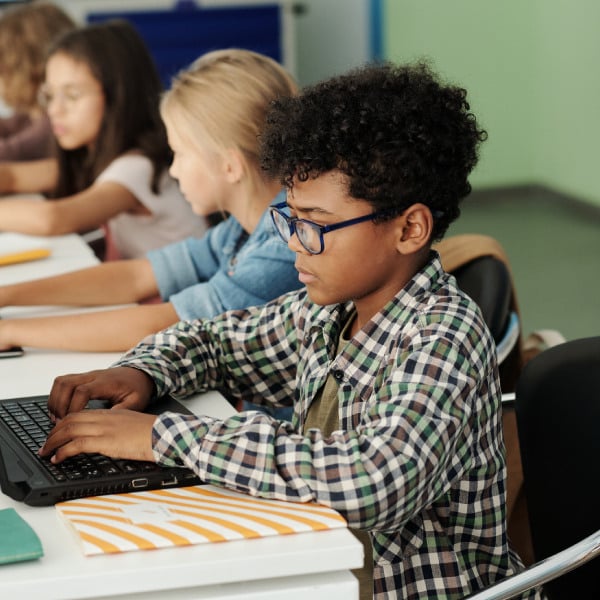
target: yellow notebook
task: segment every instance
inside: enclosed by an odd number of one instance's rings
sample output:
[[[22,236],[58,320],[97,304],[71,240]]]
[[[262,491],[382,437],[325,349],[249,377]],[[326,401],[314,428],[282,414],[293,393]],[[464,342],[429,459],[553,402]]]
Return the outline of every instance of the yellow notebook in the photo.
[[[37,248],[39,249],[34,249],[10,253],[0,254],[0,266],[15,264],[42,259],[50,256],[51,252],[49,249],[43,248]]]
[[[348,526],[345,519],[337,512],[327,507],[313,503],[300,504],[252,497],[209,485],[187,487],[82,498],[56,504],[57,511],[75,532],[85,555],[94,555],[210,543],[341,528]]]

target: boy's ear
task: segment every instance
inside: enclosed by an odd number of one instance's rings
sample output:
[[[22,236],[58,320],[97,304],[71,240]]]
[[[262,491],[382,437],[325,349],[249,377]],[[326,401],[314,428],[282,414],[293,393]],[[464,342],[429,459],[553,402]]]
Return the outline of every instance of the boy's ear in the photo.
[[[433,227],[433,217],[429,208],[423,204],[417,203],[407,208],[401,216],[399,222],[400,232],[397,242],[397,249],[402,254],[410,254],[415,253],[428,246],[430,243]]]
[[[236,149],[228,149],[224,155],[224,159],[223,166],[226,178],[228,182],[233,184],[238,183],[242,180],[245,172],[245,162],[240,152]]]

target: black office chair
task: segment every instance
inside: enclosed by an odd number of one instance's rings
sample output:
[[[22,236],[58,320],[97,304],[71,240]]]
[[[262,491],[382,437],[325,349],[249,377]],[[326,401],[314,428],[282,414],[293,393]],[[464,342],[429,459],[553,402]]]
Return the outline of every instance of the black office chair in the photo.
[[[526,365],[518,382],[515,397],[517,421],[535,563],[525,571],[472,596],[470,600],[505,600],[542,583],[549,600],[565,600],[596,598],[600,595],[600,485],[600,336],[569,341],[544,351]]]
[[[452,273],[455,277],[461,290],[468,294],[477,304],[496,344],[500,375],[503,391],[512,391],[520,370],[520,350],[517,345],[519,338],[520,326],[517,314],[512,310],[511,303],[513,293],[511,276],[507,264],[495,257],[490,255],[479,257],[455,269]]]
[[[503,338],[509,322],[511,293],[511,278],[507,267],[503,262],[492,256],[482,256],[454,270],[452,274],[456,277],[459,287],[471,297],[478,305],[497,345]]]

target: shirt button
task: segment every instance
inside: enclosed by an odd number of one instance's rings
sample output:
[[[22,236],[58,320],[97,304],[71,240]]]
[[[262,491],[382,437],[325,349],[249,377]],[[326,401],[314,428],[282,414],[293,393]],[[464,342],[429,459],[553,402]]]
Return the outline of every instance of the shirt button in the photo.
[[[339,381],[343,380],[344,374],[343,370],[337,369],[332,373],[335,380],[339,382]]]

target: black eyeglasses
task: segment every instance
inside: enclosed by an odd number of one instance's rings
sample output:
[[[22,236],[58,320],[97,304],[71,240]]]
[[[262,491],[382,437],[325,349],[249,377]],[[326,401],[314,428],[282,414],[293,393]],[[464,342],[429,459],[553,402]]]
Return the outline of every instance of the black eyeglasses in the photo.
[[[323,236],[325,233],[375,219],[384,215],[385,213],[381,211],[329,225],[322,226],[308,220],[291,217],[281,211],[288,206],[286,202],[283,202],[270,207],[270,213],[276,230],[284,242],[288,243],[294,232],[300,243],[305,250],[311,254],[316,255],[322,253],[324,249],[324,241]]]

